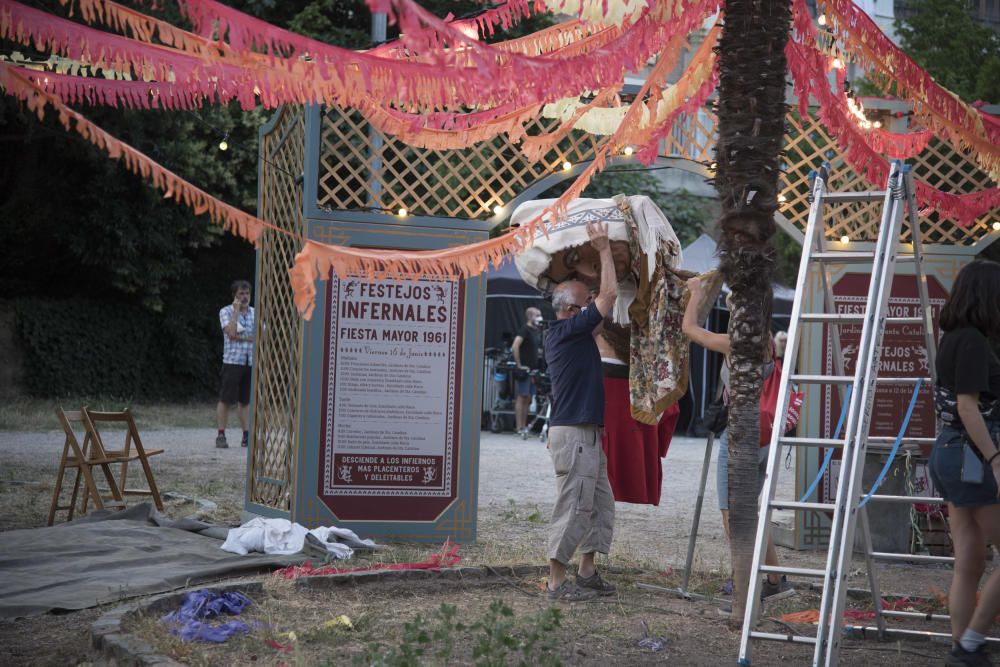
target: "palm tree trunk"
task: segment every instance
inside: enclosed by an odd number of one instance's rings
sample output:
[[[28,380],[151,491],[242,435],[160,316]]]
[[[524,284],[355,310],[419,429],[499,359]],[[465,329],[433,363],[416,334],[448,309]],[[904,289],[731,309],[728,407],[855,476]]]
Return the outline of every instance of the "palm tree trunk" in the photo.
[[[785,127],[785,98],[787,65],[784,52],[790,28],[790,0],[725,0],[725,22],[718,45],[720,75],[715,185],[724,210],[720,225],[720,268],[732,292],[729,330],[732,362],[729,426],[730,544],[735,587],[732,620],[740,622],[744,614],[757,521],[757,459],[759,444],[759,399],[770,331],[774,251],[770,240],[775,230],[773,217],[778,205],[780,159]]]

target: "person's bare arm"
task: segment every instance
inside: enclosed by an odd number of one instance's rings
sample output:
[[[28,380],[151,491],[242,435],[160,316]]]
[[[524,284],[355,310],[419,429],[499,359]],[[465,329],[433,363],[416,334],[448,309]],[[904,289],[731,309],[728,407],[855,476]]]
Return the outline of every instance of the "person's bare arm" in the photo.
[[[731,352],[730,340],[728,335],[707,331],[697,320],[698,309],[704,295],[704,291],[699,277],[689,278],[686,284],[690,292],[690,296],[682,322],[682,331],[690,340],[708,349],[728,356]]]
[[[520,358],[520,348],[524,339],[520,336],[516,336],[512,344],[511,349],[513,358],[518,367],[523,367]]]
[[[991,461],[990,470],[996,479],[999,489],[1000,487],[1000,456],[996,456],[998,449],[997,443],[994,443],[986,424],[978,407],[979,394],[957,394],[957,412],[973,444],[979,451],[986,461]],[[1000,490],[998,490],[998,497],[1000,497]]]
[[[614,259],[608,235],[608,223],[598,222],[587,223],[586,230],[592,246],[599,254],[601,265],[600,290],[594,302],[602,316],[606,316],[611,310],[617,296],[617,278],[614,265]]]
[[[239,311],[241,305],[240,301],[237,297],[232,304],[232,312],[228,323],[223,328],[223,332],[228,336],[230,340],[238,340],[238,332],[237,330]]]

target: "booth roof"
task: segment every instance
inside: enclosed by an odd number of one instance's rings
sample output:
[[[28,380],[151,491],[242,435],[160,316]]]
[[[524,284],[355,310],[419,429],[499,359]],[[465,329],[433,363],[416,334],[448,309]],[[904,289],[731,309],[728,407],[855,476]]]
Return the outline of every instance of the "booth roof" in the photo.
[[[706,234],[702,234],[693,242],[683,249],[681,268],[701,274],[715,269],[719,263],[716,254],[717,246],[714,240]]]
[[[491,266],[486,275],[487,285],[487,298],[519,298],[540,299],[545,298],[540,292],[524,282],[512,260],[508,255],[498,269]]]
[[[683,260],[680,268],[701,274],[716,269],[718,265],[717,244],[708,234],[703,234],[683,250]],[[795,294],[794,289],[777,284],[773,284],[774,310],[776,314],[790,313]],[[720,306],[725,310],[724,301],[720,299]],[[728,286],[724,285],[723,292],[729,292]]]

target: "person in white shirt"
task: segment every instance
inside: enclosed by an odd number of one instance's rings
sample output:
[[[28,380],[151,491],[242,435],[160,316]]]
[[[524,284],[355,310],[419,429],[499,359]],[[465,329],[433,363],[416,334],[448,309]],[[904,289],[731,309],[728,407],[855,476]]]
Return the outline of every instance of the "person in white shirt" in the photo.
[[[242,429],[242,446],[247,448],[249,440],[249,408],[251,389],[251,374],[254,350],[255,318],[254,308],[250,306],[250,284],[243,279],[232,282],[233,303],[220,309],[219,316],[223,337],[223,362],[220,395],[217,407],[217,420],[218,432],[216,440],[216,448],[228,448],[225,432],[228,420],[229,406],[238,403],[238,413]]]

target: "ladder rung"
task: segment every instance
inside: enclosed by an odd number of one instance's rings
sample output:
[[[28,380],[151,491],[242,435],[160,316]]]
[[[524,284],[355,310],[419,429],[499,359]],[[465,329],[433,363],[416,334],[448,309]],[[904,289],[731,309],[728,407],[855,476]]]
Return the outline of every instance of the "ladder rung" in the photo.
[[[825,193],[822,197],[825,203],[847,203],[880,201],[884,199],[887,191],[881,190],[871,191],[839,192]]]
[[[794,446],[833,448],[842,448],[844,445],[844,441],[830,438],[806,437],[781,437],[778,441],[782,444]]]
[[[914,444],[918,445],[923,444],[927,444],[931,445],[935,443],[936,438],[924,437],[904,437],[902,441],[905,444]],[[896,439],[895,437],[889,436],[869,436],[866,441],[870,444],[894,444]]]
[[[827,572],[823,570],[804,568],[800,568],[785,566],[775,566],[763,565],[759,567],[759,571],[763,573],[774,574],[782,574],[805,577],[823,578],[827,577]]]
[[[881,610],[881,615],[889,617],[902,618],[914,618],[928,620],[936,620],[943,621],[950,620],[950,615],[946,614],[923,613],[917,612],[912,612],[889,610]]]
[[[864,260],[873,261],[875,257],[874,252],[868,251],[836,251],[832,252],[821,252],[812,254],[810,258],[821,262],[832,263],[857,263]]]
[[[833,251],[831,252],[819,252],[811,254],[811,259],[821,262],[828,263],[859,263],[865,261],[874,261],[875,257],[874,251]],[[908,253],[897,253],[896,258],[896,263],[905,263],[914,262],[916,258],[915,255]]]
[[[820,511],[834,511],[835,505],[831,503],[799,502],[800,501],[784,501],[778,500],[771,502],[770,507],[777,510],[798,510],[803,511],[807,510]]]
[[[938,638],[950,641],[952,637],[951,633],[920,630],[911,630],[899,628],[888,627],[883,629],[873,626],[865,626],[849,624],[844,624],[844,630],[849,636],[853,633],[870,634],[874,636],[884,634],[890,636],[908,637],[926,640],[934,638]],[[1000,638],[996,637],[986,637],[986,642],[992,645],[1000,644]]]
[[[800,321],[804,322],[836,324],[862,324],[865,320],[865,315],[861,314],[832,313],[804,313],[800,315]],[[901,325],[907,324],[918,325],[924,324],[923,318],[917,317],[886,317],[886,324]]]
[[[916,504],[942,504],[945,502],[942,498],[913,496],[881,495],[872,495],[870,500],[889,503]]]
[[[943,556],[935,556],[919,554],[903,554],[884,552],[872,552],[871,555],[874,559],[885,561],[912,561],[934,563],[953,563],[955,558]]]
[[[793,374],[788,378],[793,382],[799,382],[809,384],[852,384],[854,381],[854,376],[822,375],[803,375]]]
[[[800,635],[770,633],[757,631],[750,631],[749,636],[756,639],[772,640],[815,645],[818,641],[815,637]]]
[[[879,384],[894,385],[910,385],[915,384],[919,381],[921,381],[925,384],[929,385],[931,382],[931,378],[927,377],[920,378],[910,377],[885,377],[881,376],[876,379]]]
[[[800,315],[800,320],[804,322],[834,323],[839,324],[851,324],[862,323],[864,320],[864,315],[858,314],[834,313],[836,314],[824,313],[804,313]]]

